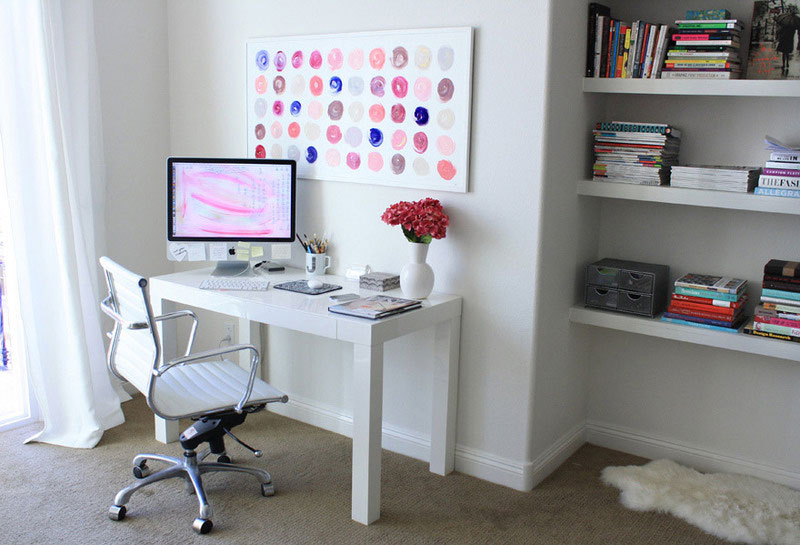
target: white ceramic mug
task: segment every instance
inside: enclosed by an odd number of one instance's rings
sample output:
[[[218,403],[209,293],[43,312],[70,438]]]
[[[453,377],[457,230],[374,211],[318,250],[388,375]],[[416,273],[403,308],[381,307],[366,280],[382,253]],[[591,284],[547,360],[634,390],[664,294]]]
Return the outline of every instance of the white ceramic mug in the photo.
[[[330,257],[323,253],[320,254],[306,253],[306,274],[313,276],[326,274],[326,270],[330,267],[331,259]]]

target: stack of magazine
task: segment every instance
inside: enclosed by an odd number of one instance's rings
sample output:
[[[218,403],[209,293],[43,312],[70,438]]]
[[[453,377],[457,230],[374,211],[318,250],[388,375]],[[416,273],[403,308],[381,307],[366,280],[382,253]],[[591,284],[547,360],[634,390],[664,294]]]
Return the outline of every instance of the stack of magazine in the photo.
[[[331,312],[352,316],[371,319],[381,319],[395,314],[420,308],[422,301],[406,299],[384,295],[375,295],[368,297],[362,298],[331,306],[327,308]]]
[[[593,132],[595,161],[593,167],[593,180],[645,185],[665,185],[669,183],[669,171],[671,166],[677,164],[680,142],[680,131],[666,124],[613,121],[597,123],[596,128]]]
[[[754,192],[758,195],[763,195],[800,198],[800,146],[789,146],[771,137],[767,136],[765,140],[768,149],[771,153],[770,160],[766,163]]]
[[[746,193],[752,191],[756,185],[761,169],[757,167],[731,166],[672,166],[671,171],[671,183],[673,187],[740,192]]]

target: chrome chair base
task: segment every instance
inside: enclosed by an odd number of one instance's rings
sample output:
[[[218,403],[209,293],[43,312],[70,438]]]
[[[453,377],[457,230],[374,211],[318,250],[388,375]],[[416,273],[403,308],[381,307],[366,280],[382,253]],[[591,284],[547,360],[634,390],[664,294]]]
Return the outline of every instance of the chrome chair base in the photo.
[[[207,449],[198,455],[194,450],[185,450],[183,458],[152,454],[139,454],[133,458],[134,476],[139,480],[118,492],[109,511],[109,518],[116,521],[124,520],[127,510],[126,505],[134,493],[144,487],[156,482],[172,478],[185,478],[187,485],[187,491],[195,493],[199,504],[199,515],[192,525],[196,533],[205,534],[211,531],[213,524],[211,520],[212,510],[203,487],[201,475],[205,473],[218,472],[234,472],[250,474],[257,478],[261,486],[261,496],[271,496],[275,493],[270,474],[264,470],[225,463],[203,461],[211,452]],[[146,461],[158,461],[169,466],[151,474]],[[229,459],[224,452],[219,454],[220,458]]]

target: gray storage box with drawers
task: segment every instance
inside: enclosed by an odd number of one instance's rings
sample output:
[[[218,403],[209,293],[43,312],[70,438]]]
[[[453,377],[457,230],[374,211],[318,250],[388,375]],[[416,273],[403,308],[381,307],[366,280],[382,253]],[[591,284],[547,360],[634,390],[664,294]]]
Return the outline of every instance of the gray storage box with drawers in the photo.
[[[636,314],[652,317],[664,311],[668,299],[669,279],[669,266],[606,258],[588,265],[586,272],[585,306]]]

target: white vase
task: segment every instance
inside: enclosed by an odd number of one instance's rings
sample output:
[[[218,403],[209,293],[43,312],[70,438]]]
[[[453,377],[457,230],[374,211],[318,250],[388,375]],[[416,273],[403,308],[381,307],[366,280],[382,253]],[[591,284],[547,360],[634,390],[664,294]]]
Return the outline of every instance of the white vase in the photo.
[[[432,292],[435,278],[433,270],[426,262],[426,260],[429,244],[419,243],[410,243],[411,251],[410,255],[411,261],[402,268],[400,275],[400,287],[405,297],[413,299],[424,299]]]

